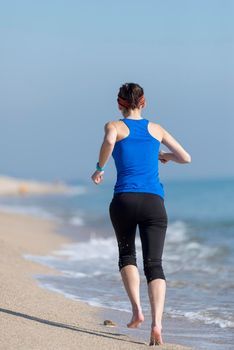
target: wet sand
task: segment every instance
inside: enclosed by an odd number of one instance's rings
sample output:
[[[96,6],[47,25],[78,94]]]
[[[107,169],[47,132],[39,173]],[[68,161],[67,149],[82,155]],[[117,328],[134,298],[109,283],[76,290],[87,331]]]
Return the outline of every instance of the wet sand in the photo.
[[[148,349],[148,344],[120,332],[118,327],[107,327],[103,325],[100,308],[92,307],[87,304],[69,299],[58,293],[39,287],[38,283],[33,276],[37,274],[57,274],[57,271],[25,259],[23,254],[30,254],[43,255],[59,248],[61,244],[70,242],[70,238],[61,235],[56,232],[57,227],[55,222],[38,219],[23,215],[0,213],[0,275],[1,281],[0,292],[1,296],[0,317],[0,349],[8,350],[30,350],[39,349],[48,350],[93,349],[98,350],[109,349],[113,350],[118,349]],[[162,346],[157,346],[157,349],[178,350],[185,350],[190,348],[179,345],[166,343]]]

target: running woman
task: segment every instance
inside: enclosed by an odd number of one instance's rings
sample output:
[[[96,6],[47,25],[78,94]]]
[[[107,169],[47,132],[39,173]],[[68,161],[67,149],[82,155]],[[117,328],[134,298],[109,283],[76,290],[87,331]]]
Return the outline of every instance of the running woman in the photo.
[[[150,345],[158,345],[163,344],[162,335],[162,319],[166,290],[166,280],[162,265],[162,257],[168,221],[167,213],[164,204],[164,187],[160,180],[158,170],[158,160],[164,164],[170,161],[181,163],[191,163],[191,157],[173,136],[160,125],[142,117],[141,112],[146,104],[143,88],[136,83],[125,83],[119,90],[117,101],[118,107],[122,114],[123,118],[116,121],[111,121],[105,124],[105,136],[100,150],[99,159],[92,177],[94,184],[100,184],[103,180],[104,168],[111,155],[114,159],[117,172],[117,180],[114,187],[113,197],[109,207],[110,218],[117,238],[119,253],[119,268],[124,286],[132,307],[132,320],[126,325],[130,328],[136,328],[144,321],[144,317],[141,306],[139,289],[140,281],[136,260],[135,240],[136,230],[138,226],[142,245],[144,272],[146,277],[152,317],[150,340]],[[161,143],[167,147],[170,152],[160,150]]]

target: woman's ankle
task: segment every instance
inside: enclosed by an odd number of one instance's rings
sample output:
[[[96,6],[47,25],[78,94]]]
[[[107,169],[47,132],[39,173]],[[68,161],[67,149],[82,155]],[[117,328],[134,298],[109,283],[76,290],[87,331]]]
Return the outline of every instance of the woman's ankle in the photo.
[[[151,325],[152,330],[154,327],[155,327],[161,331],[162,329],[162,323],[160,322],[152,322]]]
[[[142,310],[141,305],[132,305],[132,312],[133,314],[138,313],[142,313]]]

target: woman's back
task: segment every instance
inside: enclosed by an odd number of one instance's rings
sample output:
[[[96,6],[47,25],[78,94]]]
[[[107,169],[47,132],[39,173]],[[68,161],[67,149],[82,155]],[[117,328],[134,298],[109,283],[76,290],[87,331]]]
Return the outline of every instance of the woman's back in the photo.
[[[135,243],[136,229],[139,228],[142,249],[144,272],[147,280],[152,317],[150,339],[150,345],[158,345],[163,344],[161,333],[162,327],[162,319],[166,289],[166,280],[162,265],[162,257],[168,219],[166,209],[164,205],[164,189],[159,179],[158,168],[158,159],[164,164],[170,160],[179,163],[191,163],[191,157],[183,148],[161,125],[150,122],[146,119],[141,117],[141,110],[146,106],[143,87],[134,83],[126,83],[120,88],[117,100],[119,109],[124,117],[118,121],[109,122],[105,124],[105,136],[100,150],[99,159],[96,165],[96,170],[92,176],[94,183],[99,184],[103,181],[104,167],[112,153],[115,162],[117,171],[117,179],[112,200],[109,207],[110,218],[115,232],[119,251],[119,268],[127,294],[131,303],[133,312],[132,320],[126,325],[131,328],[137,328],[144,320],[140,300],[140,278],[137,266]],[[171,152],[158,151],[162,142]]]
[[[123,118],[118,122],[114,122],[118,133],[117,141],[113,150],[112,155],[115,161],[117,172],[117,180],[114,189],[114,193],[127,192],[141,192],[158,194],[164,199],[164,193],[163,186],[160,182],[158,170],[158,157],[160,145],[160,134],[158,130],[158,138],[155,137],[155,129],[156,123],[152,126],[148,119],[143,118],[139,119]]]

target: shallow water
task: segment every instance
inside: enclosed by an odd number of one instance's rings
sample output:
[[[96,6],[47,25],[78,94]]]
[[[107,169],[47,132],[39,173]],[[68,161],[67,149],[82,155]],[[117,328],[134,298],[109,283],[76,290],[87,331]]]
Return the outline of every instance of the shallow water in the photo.
[[[230,345],[234,339],[234,284],[233,280],[234,270],[234,258],[233,254],[234,242],[234,179],[221,180],[179,181],[170,182],[163,184],[166,192],[165,205],[168,213],[169,221],[163,257],[164,270],[167,280],[167,291],[165,309],[166,334],[172,342],[176,342],[180,332],[187,345],[192,345],[199,349],[219,349],[222,343],[222,349],[231,349]],[[108,215],[108,206],[112,196],[112,186],[106,184],[102,187],[85,186],[82,195],[71,196],[41,197],[14,199],[1,198],[0,209],[28,211],[35,215],[53,218],[63,224],[63,234],[70,234],[76,242],[72,244],[63,246],[60,250],[48,256],[26,256],[28,258],[59,269],[64,274],[57,276],[37,276],[39,282],[48,288],[59,291],[72,298],[87,301],[94,305],[99,305],[119,310],[129,311],[130,307],[123,288],[117,266],[117,245]],[[150,313],[144,276],[142,270],[142,263],[140,241],[138,237],[136,241],[138,260],[142,283],[142,305],[148,320]],[[141,331],[144,339],[147,335],[147,325]],[[183,325],[184,329],[173,329],[174,324]],[[202,342],[198,341],[202,332]]]

